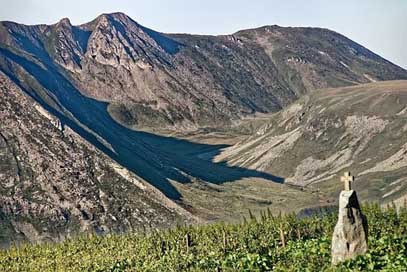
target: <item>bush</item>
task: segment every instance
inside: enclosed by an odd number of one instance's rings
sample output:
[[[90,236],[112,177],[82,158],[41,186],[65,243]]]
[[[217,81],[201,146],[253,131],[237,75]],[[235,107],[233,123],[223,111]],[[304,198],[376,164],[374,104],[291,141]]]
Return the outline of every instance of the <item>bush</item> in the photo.
[[[327,214],[323,216],[300,219],[293,215],[283,216],[273,216],[269,213],[261,215],[259,219],[253,217],[240,224],[218,224],[199,226],[188,226],[160,231],[152,231],[146,234],[136,234],[97,236],[86,236],[56,244],[26,245],[0,251],[0,271],[272,271],[378,271],[407,271],[407,213],[405,209],[397,213],[393,207],[384,211],[376,205],[362,207],[369,223],[369,253],[332,268],[330,256],[331,238],[336,219],[336,214]]]

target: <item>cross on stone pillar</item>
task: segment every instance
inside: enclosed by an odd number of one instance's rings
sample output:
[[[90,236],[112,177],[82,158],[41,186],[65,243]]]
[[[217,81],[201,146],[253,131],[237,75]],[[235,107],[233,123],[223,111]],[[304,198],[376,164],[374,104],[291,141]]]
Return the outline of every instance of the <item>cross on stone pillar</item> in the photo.
[[[345,190],[341,191],[339,198],[339,207],[338,220],[333,233],[331,247],[332,264],[335,265],[348,259],[352,259],[359,255],[365,254],[368,250],[368,226],[366,218],[361,211],[356,191],[351,189],[351,183],[354,179],[350,172],[345,172],[341,179],[345,186]]]
[[[341,181],[344,182],[345,191],[350,191],[351,189],[351,182],[355,181],[354,180],[354,177],[352,176],[350,172],[346,172],[345,171],[344,176],[341,177]]]

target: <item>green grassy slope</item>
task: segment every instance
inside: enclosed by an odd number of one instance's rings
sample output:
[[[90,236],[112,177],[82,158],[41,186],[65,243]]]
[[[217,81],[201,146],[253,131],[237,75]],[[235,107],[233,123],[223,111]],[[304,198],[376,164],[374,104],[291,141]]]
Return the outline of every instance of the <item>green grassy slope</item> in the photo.
[[[330,242],[337,214],[328,214],[318,217],[299,219],[294,216],[274,216],[264,213],[261,218],[251,218],[240,224],[220,224],[177,228],[165,231],[152,231],[147,234],[130,234],[122,236],[84,237],[57,244],[30,245],[0,251],[0,271],[7,271],[270,271],[360,271],[405,271],[407,264],[407,209],[401,208],[398,214],[393,207],[383,211],[375,204],[363,208],[369,223],[369,253],[354,260],[343,263],[336,267],[330,266]]]
[[[365,200],[370,200],[386,203],[396,199],[401,199],[407,194],[407,181],[406,177],[407,165],[407,81],[388,81],[360,85],[351,87],[319,90],[303,97],[289,107],[271,116],[268,122],[251,137],[226,149],[215,158],[215,162],[223,162],[232,165],[270,173],[285,178],[286,183],[310,190],[319,190],[328,196],[334,198],[342,187],[338,180],[343,171],[350,170],[357,178],[354,187]]]

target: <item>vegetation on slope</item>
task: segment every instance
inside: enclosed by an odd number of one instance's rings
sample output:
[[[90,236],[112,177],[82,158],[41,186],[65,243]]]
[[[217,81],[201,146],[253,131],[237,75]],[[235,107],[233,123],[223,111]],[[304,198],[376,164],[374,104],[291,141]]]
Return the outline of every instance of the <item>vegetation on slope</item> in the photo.
[[[318,190],[329,198],[335,199],[342,186],[338,181],[338,177],[346,168],[357,175],[355,187],[362,199],[386,204],[407,194],[407,157],[405,156],[407,148],[407,81],[387,81],[334,89],[325,89],[312,92],[285,109],[271,116],[262,128],[246,139],[224,150],[214,158],[214,162],[225,162],[229,165],[266,172],[284,178],[286,183],[305,188]]]
[[[28,245],[12,248],[0,252],[0,271],[186,271],[329,271],[346,271],[353,270],[376,271],[405,271],[407,264],[407,208],[403,208],[397,213],[395,208],[391,207],[383,212],[377,204],[363,207],[369,223],[369,250],[367,254],[332,268],[330,261],[330,242],[337,215],[329,214],[300,219],[294,215],[282,216],[274,216],[265,213],[258,219],[252,218],[240,224],[222,224],[182,227],[165,231],[152,231],[145,234],[136,234],[83,237],[56,244]]]

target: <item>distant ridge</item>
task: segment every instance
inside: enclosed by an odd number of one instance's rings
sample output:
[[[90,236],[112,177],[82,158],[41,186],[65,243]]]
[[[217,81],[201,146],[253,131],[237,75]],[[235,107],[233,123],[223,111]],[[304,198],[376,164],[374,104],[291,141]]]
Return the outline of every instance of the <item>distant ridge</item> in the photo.
[[[154,31],[139,24],[123,13],[100,14],[94,21],[73,27],[67,17],[50,26],[43,25],[27,26],[4,21],[0,25],[0,42],[2,47],[11,48],[21,56],[34,56],[37,61],[50,64],[64,74],[83,94],[109,103],[109,112],[115,120],[128,127],[136,128],[161,127],[173,129],[195,129],[203,126],[222,127],[245,116],[258,112],[263,113],[278,111],[302,95],[312,90],[329,87],[338,87],[383,80],[407,79],[407,72],[356,43],[337,33],[326,29],[316,28],[268,26],[239,31],[231,35],[212,36],[180,34],[166,34]],[[7,69],[4,62],[1,69]]]
[[[226,35],[214,36],[161,33],[142,26],[122,13],[102,14],[89,23],[75,26],[66,18],[52,25],[23,25],[11,22],[0,22],[0,137],[0,242],[57,240],[86,231],[105,233],[141,229],[148,230],[198,221],[237,220],[249,209],[256,213],[267,208],[291,211],[316,205],[329,206],[333,203],[330,194],[337,189],[330,182],[338,169],[352,163],[363,177],[374,177],[379,169],[387,169],[389,178],[382,181],[372,180],[373,192],[367,184],[370,179],[361,179],[366,197],[384,202],[404,198],[404,160],[396,161],[396,171],[387,165],[405,151],[402,121],[406,111],[402,109],[404,94],[386,92],[391,83],[378,81],[407,79],[407,72],[340,34],[326,29],[267,26]],[[245,136],[242,131],[256,133],[236,146],[229,146]],[[394,114],[395,127],[388,126],[388,111]],[[153,134],[152,131],[184,136],[179,138]],[[328,133],[341,144],[324,139],[324,133]],[[392,138],[393,130],[400,134],[397,139]],[[367,157],[380,154],[373,160],[367,162]],[[350,106],[355,114],[346,114]],[[358,93],[359,89],[376,91]],[[364,124],[372,120],[373,127]]]

